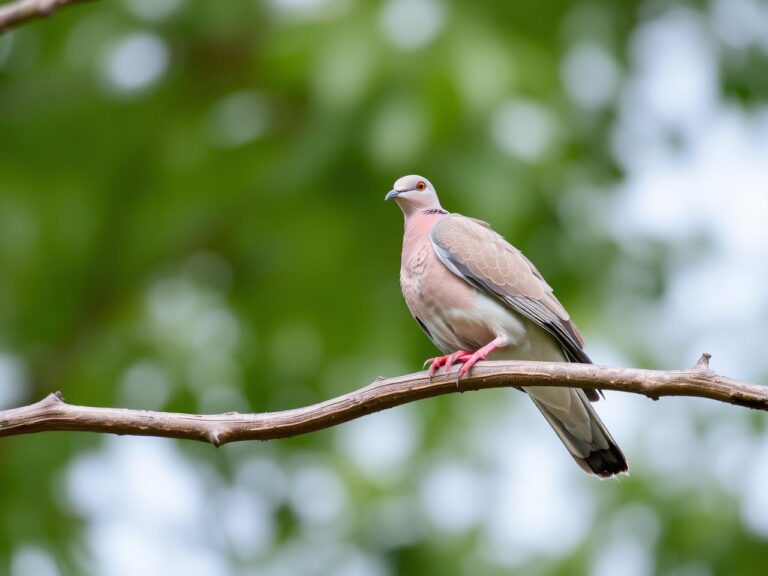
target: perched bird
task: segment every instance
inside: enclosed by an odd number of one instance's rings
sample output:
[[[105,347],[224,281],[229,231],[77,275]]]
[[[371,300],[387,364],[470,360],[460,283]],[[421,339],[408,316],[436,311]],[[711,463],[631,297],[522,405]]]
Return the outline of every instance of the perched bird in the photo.
[[[400,275],[402,291],[409,310],[428,337],[446,355],[428,360],[430,377],[443,365],[446,371],[456,362],[460,362],[459,378],[465,375],[475,363],[486,358],[591,363],[583,348],[583,339],[550,287],[530,261],[485,222],[445,211],[441,206],[434,187],[427,179],[416,174],[398,179],[384,200],[394,200],[405,215],[405,224]],[[581,468],[589,473],[606,478],[629,470],[624,455],[589,402],[599,399],[597,391],[558,387],[531,387],[521,389],[528,394]]]

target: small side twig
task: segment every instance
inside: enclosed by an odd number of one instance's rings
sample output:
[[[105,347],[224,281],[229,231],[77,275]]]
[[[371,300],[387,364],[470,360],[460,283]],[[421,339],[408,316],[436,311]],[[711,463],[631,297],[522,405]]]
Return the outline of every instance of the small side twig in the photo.
[[[37,19],[46,17],[59,9],[93,0],[18,0],[0,5],[0,34],[24,23]]]

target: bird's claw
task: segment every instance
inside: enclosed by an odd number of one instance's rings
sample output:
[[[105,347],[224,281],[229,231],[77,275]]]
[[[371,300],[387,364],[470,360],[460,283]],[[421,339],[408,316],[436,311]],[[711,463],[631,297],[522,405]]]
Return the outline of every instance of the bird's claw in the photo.
[[[457,381],[457,385],[460,383],[462,378],[467,375],[473,366],[478,362],[486,359],[487,355],[481,351],[478,351],[473,354],[467,356],[460,359],[463,364],[459,370]]]
[[[445,372],[447,373],[456,361],[463,362],[471,357],[468,351],[460,350],[451,354],[443,356],[431,358],[424,363],[424,367],[430,364],[429,371],[429,381],[431,381],[435,373],[441,366],[445,366]]]

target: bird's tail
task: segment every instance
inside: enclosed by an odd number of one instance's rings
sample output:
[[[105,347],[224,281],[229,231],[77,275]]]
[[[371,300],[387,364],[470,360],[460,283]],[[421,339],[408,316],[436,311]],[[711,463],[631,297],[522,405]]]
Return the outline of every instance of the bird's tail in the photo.
[[[536,405],[555,431],[567,449],[582,469],[589,473],[605,478],[628,472],[628,466],[624,455],[591,405],[583,390],[570,388],[554,387],[532,387],[525,390],[531,397]]]

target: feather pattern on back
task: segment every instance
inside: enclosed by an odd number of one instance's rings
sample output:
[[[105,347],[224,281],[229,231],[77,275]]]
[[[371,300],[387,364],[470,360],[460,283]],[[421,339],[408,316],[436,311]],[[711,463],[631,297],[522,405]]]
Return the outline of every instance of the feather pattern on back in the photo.
[[[584,363],[592,362],[583,350],[583,339],[564,308],[554,295],[553,290],[530,261],[484,222],[456,214],[451,214],[437,222],[431,229],[430,236],[436,253],[442,262],[456,274],[481,291],[496,298],[542,327],[556,338],[569,360]]]

